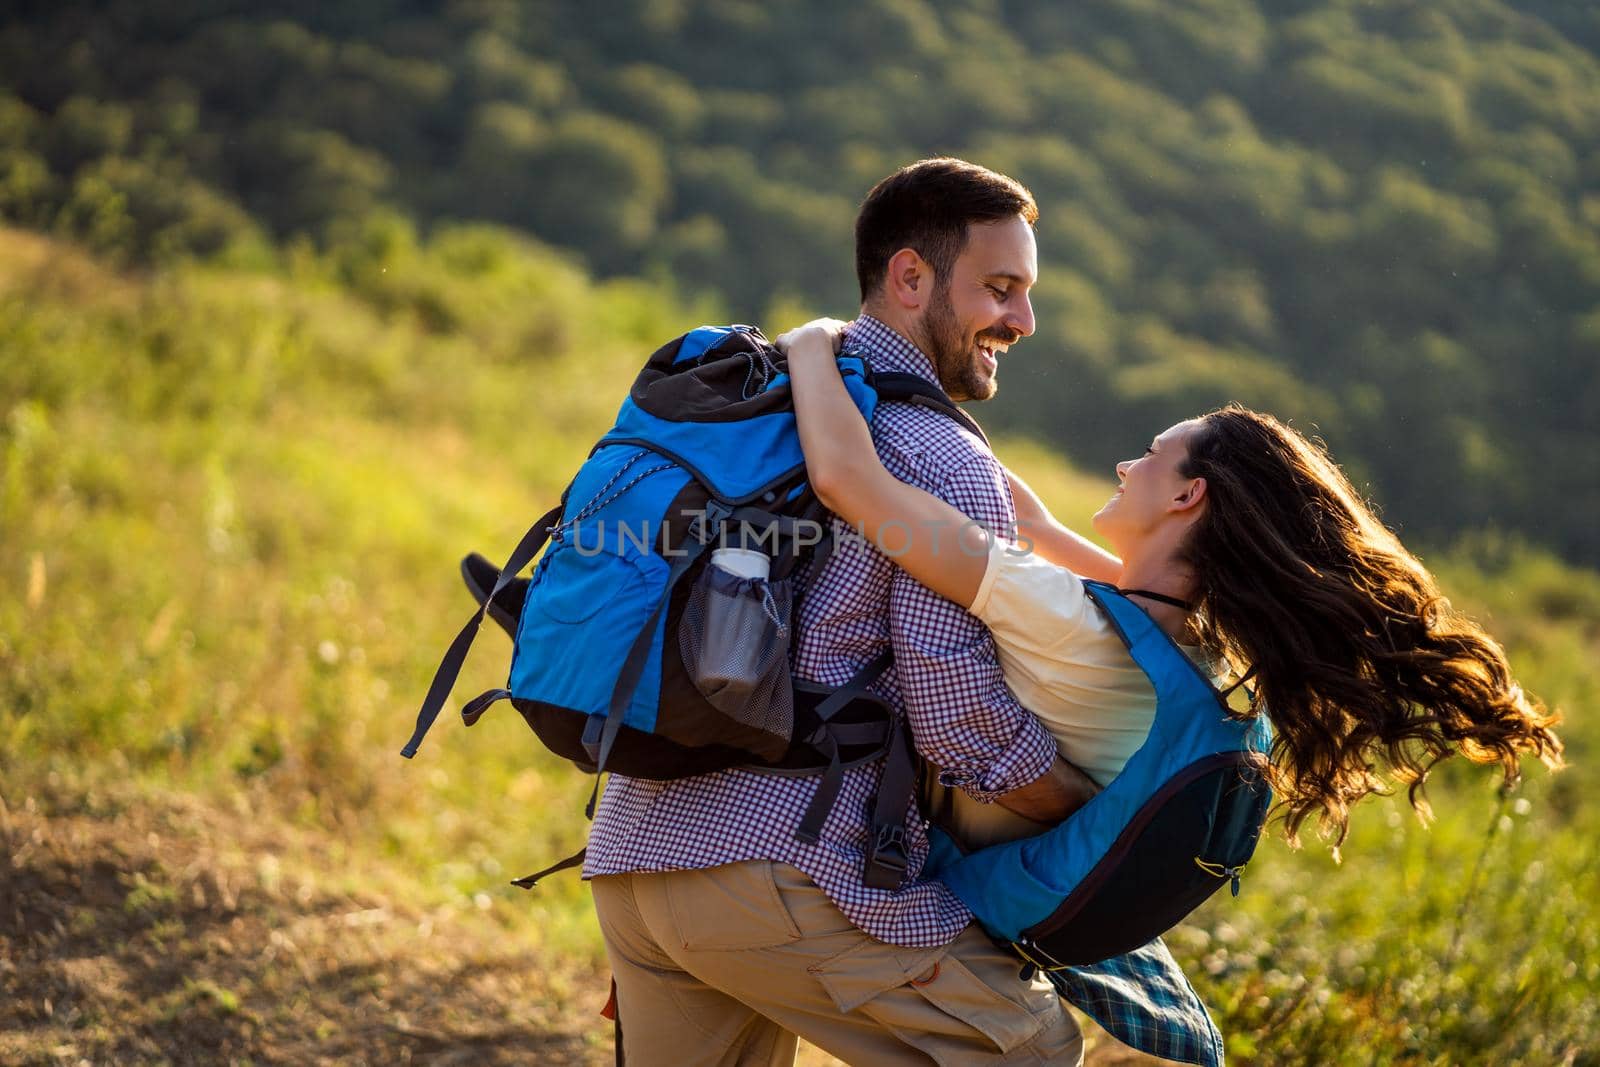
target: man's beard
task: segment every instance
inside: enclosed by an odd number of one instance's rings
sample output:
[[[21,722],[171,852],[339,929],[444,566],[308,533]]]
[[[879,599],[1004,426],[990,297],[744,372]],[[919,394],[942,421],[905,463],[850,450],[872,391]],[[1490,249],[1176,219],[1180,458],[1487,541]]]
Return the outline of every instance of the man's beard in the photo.
[[[956,318],[947,285],[941,283],[936,289],[923,320],[922,337],[918,346],[933,360],[942,388],[953,401],[990,400],[998,391],[995,378],[984,375],[974,351],[974,340],[965,336]]]

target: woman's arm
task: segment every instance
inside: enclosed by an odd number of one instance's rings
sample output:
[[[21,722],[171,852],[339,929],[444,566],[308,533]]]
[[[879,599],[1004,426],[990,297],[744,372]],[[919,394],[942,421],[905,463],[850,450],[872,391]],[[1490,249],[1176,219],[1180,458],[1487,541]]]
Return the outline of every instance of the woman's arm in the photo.
[[[818,320],[777,337],[775,345],[786,354],[802,444],[811,485],[822,504],[853,526],[919,583],[965,608],[971,605],[979,589],[988,561],[988,536],[956,508],[928,492],[903,483],[888,472],[878,458],[869,427],[849,397],[837,368],[836,351],[844,324],[835,320]]]
[[[1121,560],[1060,523],[1027,484],[1007,467],[1006,474],[1011,488],[1017,516],[1019,544],[1050,562],[1084,577],[1116,584],[1120,581],[1122,566]]]

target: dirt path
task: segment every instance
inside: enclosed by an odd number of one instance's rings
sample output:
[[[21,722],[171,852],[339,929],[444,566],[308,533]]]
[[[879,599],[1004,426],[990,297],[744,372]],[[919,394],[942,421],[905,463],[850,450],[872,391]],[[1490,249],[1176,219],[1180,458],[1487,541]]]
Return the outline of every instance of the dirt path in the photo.
[[[324,887],[315,869],[335,870],[336,847],[183,800],[67,802],[12,798],[9,809],[0,801],[0,1025],[0,1061],[7,1064],[114,1063],[590,1064],[611,1062],[609,1031],[591,1003],[604,978],[595,974],[554,972],[479,917],[428,915],[373,891],[347,892]]]
[[[606,976],[581,968],[553,968],[484,915],[447,911],[427,912],[385,894],[382,870],[357,872],[339,842],[181,796],[127,795],[0,796],[0,1063],[22,1065],[166,1062],[177,1064],[483,1064],[596,1065],[613,1063],[610,1025],[595,1016]],[[1095,1033],[1087,1062],[1098,1065],[1154,1063]],[[817,1049],[801,1046],[800,1067],[838,1064]]]

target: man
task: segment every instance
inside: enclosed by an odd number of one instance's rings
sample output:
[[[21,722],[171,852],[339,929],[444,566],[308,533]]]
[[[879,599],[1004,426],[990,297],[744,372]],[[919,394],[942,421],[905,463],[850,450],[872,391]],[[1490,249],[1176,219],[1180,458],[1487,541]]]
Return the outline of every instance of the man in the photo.
[[[735,770],[667,783],[612,777],[596,815],[585,864],[616,981],[626,1060],[631,1064],[791,1063],[798,1035],[851,1063],[1076,1063],[1083,1039],[1050,985],[1020,980],[1018,960],[993,944],[954,895],[940,883],[917,880],[929,847],[915,806],[903,827],[910,864],[903,886],[893,891],[863,885],[870,805],[882,777],[882,763],[849,771],[817,843],[801,843],[794,833],[817,787],[816,781]],[[836,551],[819,573],[803,575],[793,665],[797,676],[837,687],[888,646],[895,664],[875,688],[905,714],[917,748],[947,784],[1041,822],[1057,821],[1089,797],[1093,785],[1059,759],[1050,736],[1006,689],[987,630],[963,610],[912,581],[876,550],[857,543]],[[862,206],[856,225],[857,271],[864,303],[846,341],[879,371],[908,372],[937,383],[955,401],[991,398],[1000,356],[1035,327],[1028,294],[1037,276],[1034,198],[1014,180],[960,160],[932,159],[908,166],[878,183]],[[874,421],[875,446],[896,476],[935,493],[993,529],[1010,530],[1016,518],[1003,471],[981,440],[943,414],[907,404],[882,404]]]

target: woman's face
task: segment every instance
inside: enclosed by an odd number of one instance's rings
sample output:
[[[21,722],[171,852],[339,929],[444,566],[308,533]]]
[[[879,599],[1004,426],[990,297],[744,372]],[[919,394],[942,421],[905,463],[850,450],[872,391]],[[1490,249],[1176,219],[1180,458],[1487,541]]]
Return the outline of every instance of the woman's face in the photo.
[[[1188,441],[1199,428],[1198,420],[1190,420],[1171,427],[1155,438],[1142,456],[1118,463],[1116,469],[1120,486],[1093,518],[1093,526],[1123,557],[1172,522],[1180,521],[1187,525],[1193,516],[1192,496],[1197,480],[1179,474],[1188,456]]]

